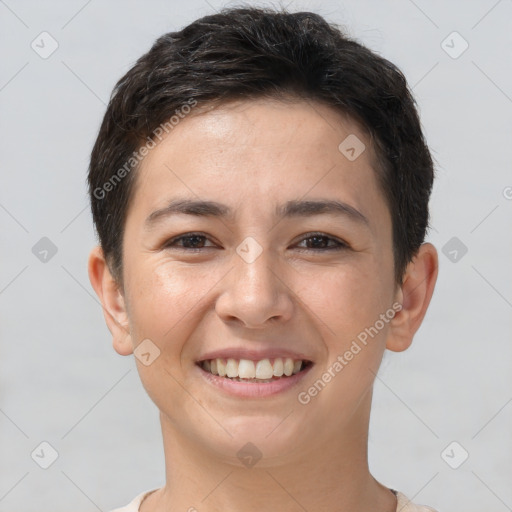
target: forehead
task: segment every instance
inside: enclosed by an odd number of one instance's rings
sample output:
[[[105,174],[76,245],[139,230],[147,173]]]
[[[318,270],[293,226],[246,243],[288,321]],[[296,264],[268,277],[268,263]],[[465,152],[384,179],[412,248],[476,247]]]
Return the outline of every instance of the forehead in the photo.
[[[176,144],[183,142],[194,145],[194,155],[199,155],[205,151],[210,154],[221,153],[229,146],[231,156],[239,152],[245,154],[251,151],[271,150],[274,158],[278,153],[296,152],[316,154],[327,149],[328,153],[339,152],[339,144],[349,135],[356,136],[362,142],[367,136],[363,127],[347,115],[323,104],[307,100],[252,99],[243,101],[232,101],[212,107],[206,106],[192,110],[188,116],[184,116],[166,138],[173,140]]]
[[[138,169],[133,203],[145,210],[160,206],[176,195],[215,200],[231,204],[234,208],[264,199],[273,207],[289,199],[315,195],[335,194],[360,209],[371,209],[375,199],[372,195],[380,195],[373,166],[375,156],[365,131],[355,121],[325,105],[308,101],[287,102],[265,99],[234,102],[193,112],[183,118],[146,156]],[[253,203],[253,212],[258,205]]]

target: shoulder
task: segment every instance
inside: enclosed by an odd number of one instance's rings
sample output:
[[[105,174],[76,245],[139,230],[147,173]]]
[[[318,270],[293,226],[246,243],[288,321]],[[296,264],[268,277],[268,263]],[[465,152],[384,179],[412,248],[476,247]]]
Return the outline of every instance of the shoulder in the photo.
[[[403,494],[399,492],[396,492],[397,500],[397,512],[437,512],[436,510],[430,507],[423,505],[419,505],[415,504],[410,500]]]
[[[139,512],[139,508],[143,500],[150,494],[156,490],[156,489],[153,490],[145,491],[140,494],[133,499],[129,504],[123,507],[117,508],[109,512]]]
[[[397,512],[437,512],[436,510],[428,506],[415,504],[404,495],[403,493],[396,491],[397,501]],[[140,505],[147,496],[156,490],[156,489],[148,491],[145,491],[137,496],[127,505],[123,507],[115,509],[109,512],[139,512]]]

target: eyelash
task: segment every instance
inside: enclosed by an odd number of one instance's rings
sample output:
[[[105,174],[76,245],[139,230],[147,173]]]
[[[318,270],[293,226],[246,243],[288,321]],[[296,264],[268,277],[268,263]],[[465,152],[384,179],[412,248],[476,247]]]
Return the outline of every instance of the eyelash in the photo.
[[[336,246],[324,248],[304,248],[303,251],[308,252],[323,252],[335,250],[349,249],[348,244],[338,239],[321,232],[310,232],[312,233],[307,233],[301,238],[300,242],[314,238],[324,238],[337,244]],[[191,252],[195,253],[202,252],[203,249],[208,249],[208,247],[202,248],[190,248],[173,246],[173,244],[179,241],[196,237],[199,237],[207,239],[207,236],[201,233],[192,232],[173,238],[165,243],[164,248],[169,249],[177,249],[184,250],[187,252]]]

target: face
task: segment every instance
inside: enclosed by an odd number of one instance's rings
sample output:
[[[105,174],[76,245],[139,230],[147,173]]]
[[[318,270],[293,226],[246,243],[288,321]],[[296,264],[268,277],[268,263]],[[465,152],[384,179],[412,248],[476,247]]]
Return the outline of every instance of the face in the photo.
[[[265,100],[229,104],[185,119],[147,155],[137,173],[136,188],[126,221],[123,248],[124,300],[133,349],[144,341],[158,357],[147,366],[137,359],[141,380],[169,428],[199,450],[227,460],[235,460],[237,451],[249,440],[271,460],[297,456],[354,427],[369,406],[372,385],[388,338],[396,293],[393,262],[391,217],[372,166],[374,156],[368,139],[357,124],[323,105],[301,102],[290,104]],[[350,135],[355,150],[339,145]],[[209,202],[203,206],[184,202]]]

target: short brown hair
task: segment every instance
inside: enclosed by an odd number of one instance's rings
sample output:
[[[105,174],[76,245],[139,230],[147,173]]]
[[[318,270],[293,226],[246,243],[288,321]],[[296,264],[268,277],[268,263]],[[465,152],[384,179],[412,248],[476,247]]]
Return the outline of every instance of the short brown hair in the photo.
[[[407,265],[424,241],[429,219],[428,204],[434,177],[433,161],[423,135],[415,103],[404,76],[396,66],[345,35],[339,27],[310,12],[293,13],[265,8],[224,8],[220,13],[200,18],[179,31],[162,35],[155,43],[116,84],[91,155],[88,179],[93,219],[104,253],[114,277],[122,284],[122,244],[125,220],[132,194],[141,145],[155,140],[155,130],[191,101],[201,106],[239,99],[298,97],[323,103],[357,120],[368,130],[374,142],[378,161],[377,176],[391,214],[393,229],[393,246],[396,282],[401,283]]]

